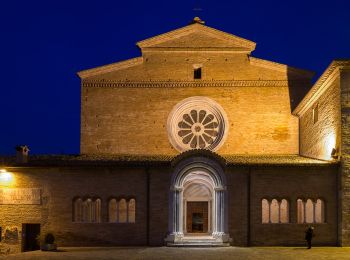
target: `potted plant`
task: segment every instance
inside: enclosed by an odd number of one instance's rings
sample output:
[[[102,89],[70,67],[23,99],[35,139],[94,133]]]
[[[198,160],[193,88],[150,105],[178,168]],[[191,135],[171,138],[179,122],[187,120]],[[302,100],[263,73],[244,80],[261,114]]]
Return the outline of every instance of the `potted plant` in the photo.
[[[53,243],[55,242],[55,238],[53,234],[52,233],[48,233],[42,238],[40,235],[40,246],[42,251],[56,251],[57,249],[57,244]]]

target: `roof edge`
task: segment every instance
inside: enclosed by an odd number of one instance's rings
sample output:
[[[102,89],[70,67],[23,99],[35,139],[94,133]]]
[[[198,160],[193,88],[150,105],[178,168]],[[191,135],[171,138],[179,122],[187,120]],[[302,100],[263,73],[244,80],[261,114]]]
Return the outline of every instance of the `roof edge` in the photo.
[[[292,114],[297,116],[301,116],[317,99],[329,86],[331,82],[332,83],[340,69],[345,68],[349,68],[350,70],[350,59],[339,59],[337,60],[333,60],[323,73],[302,100],[298,105],[293,111]]]
[[[136,57],[134,58],[133,58],[106,65],[100,66],[93,68],[77,72],[77,75],[82,79],[110,72],[120,69],[128,68],[129,67],[140,64],[143,62],[143,57]]]
[[[175,35],[179,36],[186,35],[194,30],[199,29],[206,31],[206,32],[218,35],[222,38],[229,40],[233,40],[243,47],[245,47],[251,51],[255,50],[256,43],[229,33],[224,32],[214,28],[198,23],[195,23],[188,25],[156,36],[154,36],[138,42],[136,44],[140,49],[147,48],[151,48],[151,46],[171,39]]]
[[[266,68],[278,71],[287,73],[290,72],[295,74],[299,74],[304,75],[309,78],[312,78],[315,74],[315,72],[314,71],[302,69],[290,66],[285,64],[279,63],[272,61],[258,58],[250,56],[249,58],[250,64]]]

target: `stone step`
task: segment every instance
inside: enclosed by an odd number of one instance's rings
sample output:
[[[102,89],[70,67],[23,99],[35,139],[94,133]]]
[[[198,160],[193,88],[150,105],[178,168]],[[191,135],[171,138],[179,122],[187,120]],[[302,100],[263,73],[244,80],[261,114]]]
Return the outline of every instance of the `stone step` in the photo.
[[[230,245],[229,243],[215,242],[210,242],[190,241],[186,241],[186,242],[168,243],[167,242],[167,246],[172,247],[229,247]]]
[[[230,246],[230,244],[226,242],[217,241],[215,238],[209,238],[211,237],[205,238],[190,238],[189,237],[181,239],[181,241],[173,242],[169,242],[168,241],[167,246],[176,247],[225,247]]]

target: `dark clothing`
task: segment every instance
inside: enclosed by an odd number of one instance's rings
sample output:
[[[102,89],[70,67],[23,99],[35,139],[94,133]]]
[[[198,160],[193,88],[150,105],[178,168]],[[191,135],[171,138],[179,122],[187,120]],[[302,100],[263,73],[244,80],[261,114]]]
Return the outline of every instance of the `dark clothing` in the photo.
[[[308,249],[311,249],[312,245],[312,240],[310,239],[308,240],[307,241]]]
[[[305,240],[307,241],[308,249],[311,249],[312,245],[312,238],[314,237],[313,228],[309,227],[311,228],[308,228],[305,232]]]

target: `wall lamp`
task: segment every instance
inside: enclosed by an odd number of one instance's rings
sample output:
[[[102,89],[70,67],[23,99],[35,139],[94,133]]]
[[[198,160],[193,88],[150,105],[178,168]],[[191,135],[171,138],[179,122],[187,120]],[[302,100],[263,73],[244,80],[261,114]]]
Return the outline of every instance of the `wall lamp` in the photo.
[[[12,174],[6,171],[6,169],[0,169],[0,183],[7,183],[11,182],[13,178]]]
[[[333,148],[331,153],[331,157],[334,159],[339,159],[339,154],[338,149],[334,148]]]

